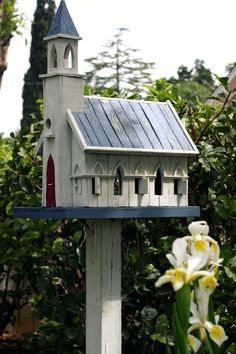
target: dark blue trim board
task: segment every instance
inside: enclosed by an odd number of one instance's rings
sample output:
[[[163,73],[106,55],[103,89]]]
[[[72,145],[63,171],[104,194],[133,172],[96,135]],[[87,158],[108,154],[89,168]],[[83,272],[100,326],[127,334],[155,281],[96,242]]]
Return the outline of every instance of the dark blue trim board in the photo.
[[[95,219],[127,219],[150,218],[180,217],[200,217],[200,208],[197,206],[187,206],[185,207],[113,207],[100,207],[96,208],[86,207],[54,207],[50,208],[44,207],[15,207],[13,211],[13,217],[16,218],[48,219]]]

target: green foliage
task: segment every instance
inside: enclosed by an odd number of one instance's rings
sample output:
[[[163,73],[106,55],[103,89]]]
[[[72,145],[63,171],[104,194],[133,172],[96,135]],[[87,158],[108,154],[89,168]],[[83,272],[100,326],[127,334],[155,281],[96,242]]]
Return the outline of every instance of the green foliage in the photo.
[[[4,0],[0,2],[0,37],[1,41],[9,41],[10,39],[13,35],[15,33],[19,34],[19,27],[22,27],[23,23],[24,23],[23,16],[19,13],[17,8],[16,7],[16,0]]]
[[[39,135],[39,124],[34,128],[25,130],[25,135],[12,136],[11,141],[1,141],[2,151],[13,151],[7,155],[0,153],[1,162],[3,167],[0,180],[0,209],[0,273],[1,281],[8,279],[17,285],[12,289],[8,287],[0,292],[0,323],[2,330],[9,319],[14,317],[12,309],[20,308],[24,302],[30,302],[41,322],[39,328],[31,338],[31,345],[35,353],[63,354],[68,353],[84,353],[85,309],[85,244],[81,224],[77,221],[15,220],[11,219],[13,205],[35,206],[40,204],[41,182],[41,159],[34,156],[33,150]],[[236,330],[234,321],[236,271],[234,237],[236,228],[235,221],[235,134],[236,106],[234,102],[209,106],[197,100],[194,107],[181,98],[178,90],[174,84],[161,79],[148,86],[147,99],[164,101],[168,99],[173,103],[192,137],[198,145],[199,156],[190,160],[189,198],[191,205],[199,205],[201,209],[201,217],[211,225],[211,234],[220,243],[224,262],[219,274],[221,287],[215,291],[213,299],[216,312],[220,315],[223,326],[229,338],[225,344],[222,353],[234,352]],[[122,253],[122,275],[123,353],[150,354],[158,353],[169,354],[174,352],[171,324],[174,296],[172,289],[168,285],[158,289],[154,288],[155,279],[168,268],[168,262],[164,255],[171,249],[173,238],[185,235],[188,221],[173,219],[171,220],[148,220],[130,221],[123,230]],[[111,88],[100,94],[114,97],[118,94]],[[126,92],[122,92],[125,98]]]
[[[171,77],[168,81],[174,84],[174,85],[178,90],[179,94],[187,103],[192,105],[196,105],[198,101],[204,102],[212,93],[214,91],[215,83],[213,76],[210,69],[206,68],[203,60],[196,59],[194,63],[194,67],[189,70],[185,65],[181,65],[178,69],[177,73],[178,77],[177,78]]]
[[[21,128],[28,127],[34,122],[34,116],[37,122],[41,120],[40,107],[38,100],[43,98],[43,88],[42,79],[40,79],[38,75],[47,73],[47,43],[43,39],[47,34],[54,17],[55,11],[55,4],[54,0],[37,0],[37,6],[34,15],[31,32],[32,38],[30,52],[30,66],[24,77],[24,83],[22,96],[23,98],[23,117],[21,121]]]
[[[114,36],[106,46],[104,50],[95,57],[87,58],[89,59],[84,60],[94,68],[86,73],[86,81],[93,86],[95,93],[99,93],[109,87],[112,87],[118,94],[122,89],[126,89],[129,93],[140,92],[140,88],[142,88],[145,83],[150,83],[151,81],[150,77],[155,63],[147,63],[137,56],[138,50],[129,47],[125,45],[123,37],[124,33],[128,31],[126,28],[119,28]]]
[[[37,347],[39,352],[44,353],[46,347],[48,353],[75,353],[84,348],[85,326],[85,281],[84,279],[85,269],[84,246],[83,234],[81,231],[81,225],[78,221],[74,220],[71,222],[61,222],[54,237],[51,235],[45,239],[41,252],[41,256],[43,260],[40,265],[39,276],[36,283],[38,291],[30,300],[31,305],[35,308],[38,317],[41,321],[38,329],[32,338],[33,345]]]
[[[33,145],[35,141],[34,132],[29,132],[28,136],[16,139],[12,136],[11,143],[5,142],[4,154],[0,156],[1,169],[0,188],[1,199],[0,202],[0,278],[1,285],[0,298],[0,334],[13,317],[15,310],[19,308],[27,302],[27,295],[33,292],[32,286],[35,277],[34,264],[34,256],[30,255],[35,251],[35,244],[40,234],[38,225],[30,221],[12,219],[12,210],[14,205],[37,205],[39,202],[39,194],[34,193],[40,190],[39,187],[40,161],[33,156]]]
[[[11,39],[15,33],[20,35],[20,29],[24,24],[24,19],[23,15],[19,13],[16,4],[16,0],[1,0],[0,3],[0,88],[2,81],[3,75],[7,67],[7,63],[8,47],[9,49]]]

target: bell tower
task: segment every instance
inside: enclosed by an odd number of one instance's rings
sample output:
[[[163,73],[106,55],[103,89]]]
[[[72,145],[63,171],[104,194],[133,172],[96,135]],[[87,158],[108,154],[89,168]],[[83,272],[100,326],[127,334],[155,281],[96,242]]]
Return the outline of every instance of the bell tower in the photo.
[[[62,0],[57,11],[54,21],[45,39],[48,43],[48,73],[63,73],[78,74],[78,41],[82,39],[79,35],[72,20],[67,8],[64,0]]]
[[[71,205],[71,183],[70,179],[71,169],[71,149],[70,145],[71,137],[71,131],[68,124],[66,111],[69,109],[76,112],[83,111],[83,103],[84,99],[83,88],[83,77],[78,74],[78,42],[81,38],[78,33],[67,8],[65,1],[61,0],[60,4],[50,29],[47,35],[44,39],[47,43],[47,73],[41,76],[44,82],[44,117],[42,138],[43,142],[43,206],[51,206]],[[50,166],[53,174],[48,170]],[[63,175],[58,171],[64,171]]]

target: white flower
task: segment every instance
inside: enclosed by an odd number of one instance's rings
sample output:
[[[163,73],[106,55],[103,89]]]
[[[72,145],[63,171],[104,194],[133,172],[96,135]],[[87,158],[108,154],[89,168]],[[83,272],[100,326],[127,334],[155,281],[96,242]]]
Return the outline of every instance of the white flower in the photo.
[[[209,227],[205,221],[193,221],[188,227],[190,234],[193,236],[201,235],[204,236],[208,235],[209,231]]]
[[[172,285],[175,291],[178,291],[183,285],[195,280],[199,278],[200,277],[211,275],[211,273],[207,271],[201,270],[202,265],[205,261],[203,258],[204,255],[195,255],[191,257],[189,257],[189,258],[187,262],[186,262],[181,266],[177,268],[167,270],[164,275],[159,278],[155,284],[156,288],[166,283],[171,282]]]
[[[186,240],[182,238],[178,238],[173,242],[172,249],[172,254],[167,254],[166,256],[170,263],[174,268],[180,267],[186,262],[188,258],[187,249],[187,244]]]

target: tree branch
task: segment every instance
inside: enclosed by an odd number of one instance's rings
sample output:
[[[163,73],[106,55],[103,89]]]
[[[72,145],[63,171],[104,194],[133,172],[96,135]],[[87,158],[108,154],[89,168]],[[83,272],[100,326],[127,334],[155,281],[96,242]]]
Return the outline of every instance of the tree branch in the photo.
[[[229,99],[231,95],[232,91],[230,90],[227,95],[220,110],[210,119],[210,118],[206,121],[205,122],[202,127],[198,136],[195,140],[195,144],[198,144],[208,127],[221,115],[224,110],[226,106],[229,101]]]

